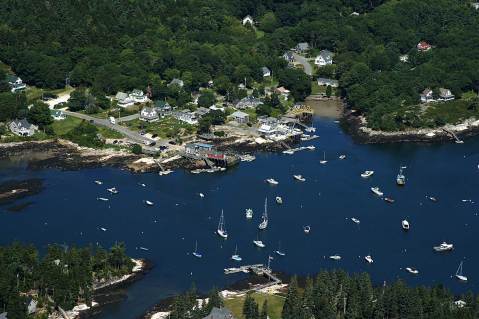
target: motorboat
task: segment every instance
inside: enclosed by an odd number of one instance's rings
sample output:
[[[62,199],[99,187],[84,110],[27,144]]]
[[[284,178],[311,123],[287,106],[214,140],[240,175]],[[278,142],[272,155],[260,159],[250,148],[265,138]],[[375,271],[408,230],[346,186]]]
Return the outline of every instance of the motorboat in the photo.
[[[159,175],[162,176],[167,175],[173,173],[173,170],[163,170],[159,172]]]
[[[100,230],[104,232],[108,231],[107,230],[106,228],[102,227],[100,227]]]
[[[384,200],[385,201],[389,203],[394,203],[395,201],[395,200],[389,197],[385,197]]]
[[[193,256],[198,258],[202,258],[202,254],[198,252],[198,248],[197,250],[198,246],[196,241],[195,244],[195,249],[193,253],[192,254]]]
[[[311,151],[316,149],[317,148],[313,145],[308,145],[310,146],[306,146],[305,149],[310,150],[311,150]]]
[[[202,199],[203,198],[206,196],[202,193],[199,193],[199,195]]]
[[[224,215],[223,210],[222,210],[220,218],[218,225],[217,232],[218,235],[223,238],[226,239],[228,238],[228,234],[225,228]]]
[[[245,214],[247,219],[252,219],[253,217],[253,210],[251,208],[247,208],[249,209],[246,209]]]
[[[401,224],[403,229],[404,230],[408,231],[410,229],[410,225],[408,221],[406,220],[402,220]]]
[[[148,206],[152,206],[155,204],[151,201],[147,200],[145,200],[145,204]]]
[[[364,171],[362,174],[361,172],[361,177],[363,178],[367,178],[371,177],[374,173],[375,172],[371,170],[368,170]]]
[[[139,183],[140,186],[145,187],[146,187],[146,184],[142,183]]]
[[[287,254],[281,250],[281,244],[279,241],[278,245],[278,249],[274,252],[278,255],[283,257]]]
[[[305,132],[315,132],[316,130],[316,128],[314,127],[307,127],[305,130]]]
[[[293,155],[295,152],[293,149],[290,149],[282,151],[283,154]]]
[[[101,185],[104,183],[101,181],[97,180],[93,181],[96,183],[94,184]]]
[[[426,198],[427,198],[431,201],[433,202],[437,202],[438,201],[436,197],[430,196],[426,196]]]
[[[255,240],[253,241],[254,245],[255,245],[260,248],[264,248],[265,246],[265,244],[260,240]]]
[[[356,218],[352,217],[351,219],[354,223],[359,224],[360,224],[360,220]]]
[[[369,255],[365,256],[364,258],[367,262],[371,264],[372,263],[374,262],[371,256]]]
[[[403,169],[407,168],[403,166],[399,168],[401,169],[400,170],[397,176],[396,181],[397,185],[402,186],[404,186],[406,182],[406,178],[403,172]]]
[[[98,197],[97,200],[104,201],[109,201],[109,199],[107,198],[102,197]]]
[[[371,187],[371,191],[378,196],[380,196],[380,197],[384,195],[384,193],[378,188],[380,187]]]
[[[301,175],[293,175],[294,179],[296,179],[298,181],[304,182],[306,179]]]
[[[340,161],[341,160],[342,160],[346,159],[346,155],[342,154],[339,156]]]
[[[114,187],[110,188],[109,188],[106,190],[112,194],[117,194],[120,192]]]
[[[463,282],[467,282],[468,280],[468,278],[467,277],[463,275],[463,261],[461,261],[457,270],[455,276],[459,281]]]
[[[330,259],[337,261],[341,260],[342,257],[341,256],[336,254],[336,255],[329,256]]]
[[[271,185],[277,185],[280,183],[273,178],[269,178],[265,180],[267,181],[266,182],[270,184]]]
[[[140,246],[139,249],[145,251],[149,251],[149,248],[143,247]]]
[[[279,196],[278,195],[275,199],[278,204],[282,204],[283,202],[282,198]]]
[[[443,242],[438,246],[434,246],[433,249],[437,252],[444,252],[453,250],[454,247],[453,244],[449,244],[445,242]]]
[[[237,250],[238,250],[236,245],[235,250],[234,254],[231,257],[231,259],[238,262],[242,261],[242,259],[238,253]]]
[[[262,220],[258,227],[261,230],[265,230],[267,228],[269,220],[268,218],[267,211],[267,198],[265,198],[265,202],[264,211],[262,216]]]
[[[245,154],[245,155],[240,156],[240,160],[244,162],[250,162],[255,160],[257,158],[253,155],[249,154]]]
[[[308,224],[307,226],[305,226],[304,225],[303,230],[305,234],[309,234],[311,230],[311,228]]]
[[[412,267],[406,267],[406,269],[405,267],[406,271],[412,274],[418,274],[419,272],[416,268]]]

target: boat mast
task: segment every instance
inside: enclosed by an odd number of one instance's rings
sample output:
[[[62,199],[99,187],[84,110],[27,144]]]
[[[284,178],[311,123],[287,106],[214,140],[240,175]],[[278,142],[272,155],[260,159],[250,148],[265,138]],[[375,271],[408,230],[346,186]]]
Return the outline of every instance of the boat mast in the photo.
[[[463,261],[461,261],[458,268],[456,272],[456,276],[462,276],[462,271]]]
[[[268,220],[267,211],[267,196],[265,199],[264,213],[263,216],[263,220]]]

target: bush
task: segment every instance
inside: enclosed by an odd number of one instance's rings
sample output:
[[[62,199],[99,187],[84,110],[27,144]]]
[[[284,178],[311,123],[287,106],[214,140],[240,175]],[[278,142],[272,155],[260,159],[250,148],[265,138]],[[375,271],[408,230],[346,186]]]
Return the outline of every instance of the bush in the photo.
[[[64,135],[65,138],[81,146],[90,147],[96,147],[96,148],[104,146],[104,141],[99,137],[99,133],[97,127],[85,121],[84,121],[76,127]]]
[[[137,155],[142,153],[142,149],[141,145],[137,144],[133,144],[131,147],[131,151],[133,154],[137,154]]]
[[[223,131],[216,131],[215,130],[214,135],[219,137],[223,137],[225,136],[225,132]]]

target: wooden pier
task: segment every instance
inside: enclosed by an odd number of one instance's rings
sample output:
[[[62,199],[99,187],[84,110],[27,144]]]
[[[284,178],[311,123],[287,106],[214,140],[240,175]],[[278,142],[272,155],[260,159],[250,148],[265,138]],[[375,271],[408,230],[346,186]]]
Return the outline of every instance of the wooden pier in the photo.
[[[266,267],[262,264],[256,264],[252,265],[246,265],[238,267],[232,268],[225,268],[225,274],[231,274],[243,272],[244,273],[253,273],[259,276],[263,276],[269,279],[269,282],[255,287],[253,290],[260,290],[277,284],[281,284],[282,282],[278,277],[274,275],[270,267]]]

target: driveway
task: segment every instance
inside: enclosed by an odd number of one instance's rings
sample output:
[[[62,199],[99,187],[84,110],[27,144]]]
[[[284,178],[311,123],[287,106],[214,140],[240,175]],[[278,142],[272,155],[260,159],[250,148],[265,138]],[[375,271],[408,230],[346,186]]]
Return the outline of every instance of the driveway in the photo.
[[[306,74],[310,76],[312,76],[313,70],[312,66],[308,60],[305,57],[298,54],[297,53],[293,53],[293,54],[295,61],[296,61],[302,65],[303,65],[303,69]]]
[[[60,103],[66,102],[69,100],[71,92],[63,92],[65,93],[60,93],[57,98],[46,101],[45,102],[49,107],[50,109],[54,109],[54,106]]]

